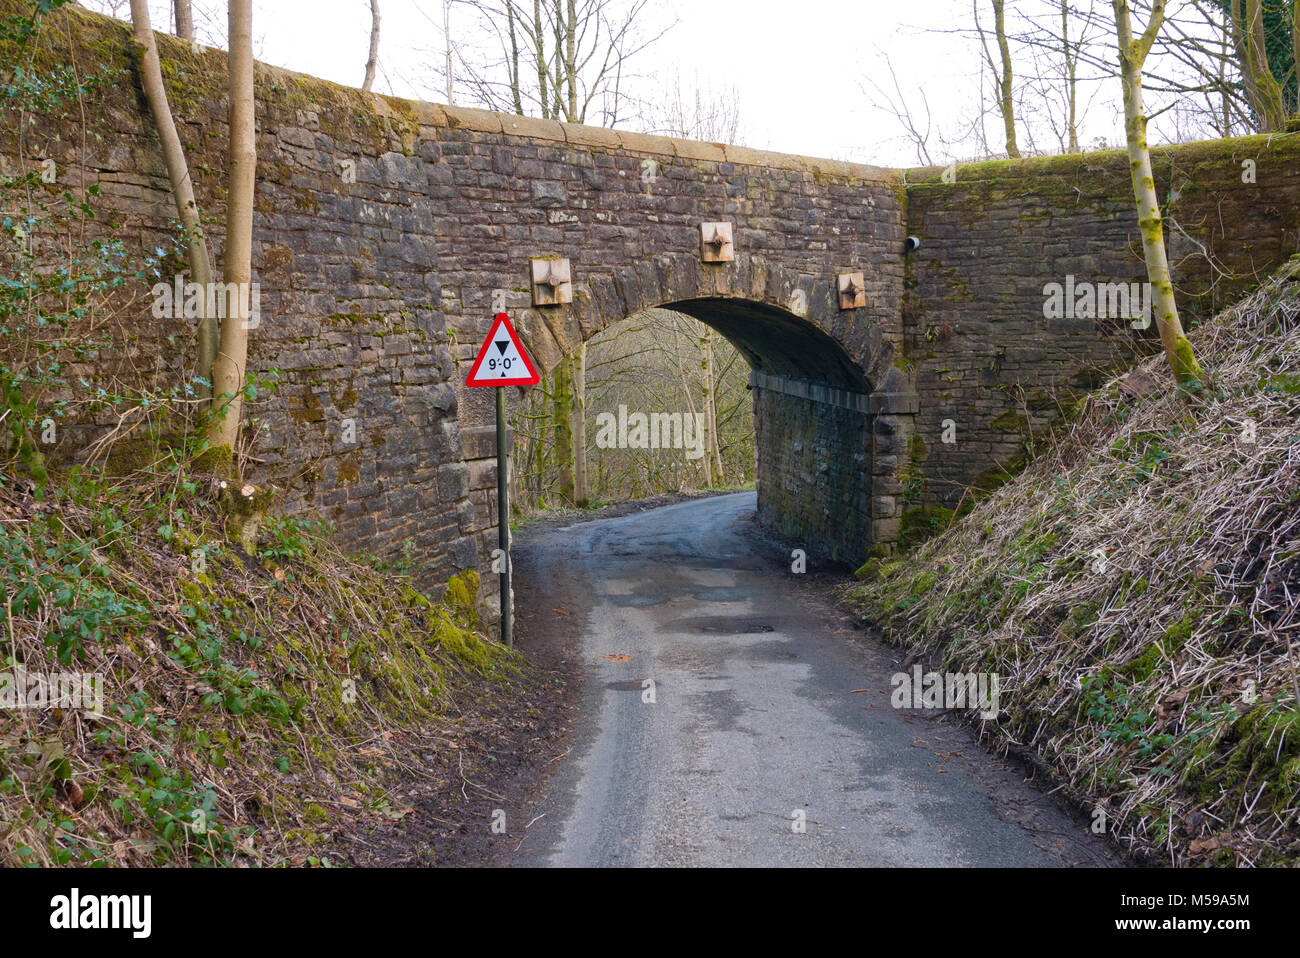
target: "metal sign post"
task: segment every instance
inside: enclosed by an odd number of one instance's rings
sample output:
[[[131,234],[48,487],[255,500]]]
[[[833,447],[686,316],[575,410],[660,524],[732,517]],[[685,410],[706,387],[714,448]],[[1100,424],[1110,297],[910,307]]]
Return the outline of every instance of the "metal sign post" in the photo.
[[[511,569],[509,545],[510,534],[509,523],[509,490],[508,473],[507,426],[505,416],[505,387],[496,387],[496,428],[499,548],[502,554],[502,570],[500,576],[501,635],[503,643],[508,647],[512,647],[513,606],[511,584]]]
[[[508,427],[505,412],[505,387],[513,385],[527,386],[537,384],[540,378],[507,315],[498,313],[465,383],[471,387],[491,387],[495,389],[498,512],[498,532],[500,573],[501,641],[510,648],[513,644],[513,608],[511,588],[510,536]]]

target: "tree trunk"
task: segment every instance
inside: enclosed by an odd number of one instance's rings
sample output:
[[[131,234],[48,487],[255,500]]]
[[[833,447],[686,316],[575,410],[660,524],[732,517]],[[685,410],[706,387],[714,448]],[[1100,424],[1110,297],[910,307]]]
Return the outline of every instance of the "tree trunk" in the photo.
[[[1245,0],[1247,23],[1245,34],[1249,66],[1255,77],[1255,85],[1260,102],[1261,122],[1261,132],[1279,132],[1284,130],[1287,116],[1281,87],[1272,73],[1267,54],[1264,14],[1262,0]]]
[[[1072,54],[1069,36],[1069,0],[1060,0],[1062,23],[1062,38],[1066,72],[1067,96],[1067,124],[1068,152],[1076,154],[1079,150],[1077,131],[1077,54]]]
[[[1141,38],[1134,40],[1127,0],[1112,0],[1116,18],[1119,59],[1122,74],[1128,154],[1148,277],[1154,299],[1152,311],[1156,318],[1163,347],[1177,383],[1184,388],[1195,382],[1206,384],[1206,378],[1183,331],[1178,314],[1163,238],[1162,222],[1148,148],[1142,92],[1142,65],[1163,21],[1165,0],[1154,0],[1150,22]]]
[[[552,376],[552,419],[555,442],[555,460],[559,477],[558,481],[560,494],[567,506],[575,504],[574,453],[572,427],[572,413],[573,401],[570,358],[565,357],[557,366]]]
[[[371,90],[375,75],[377,64],[380,36],[380,17],[379,0],[370,0],[372,22],[368,60],[365,67],[364,79],[361,89],[365,91]]]
[[[687,402],[688,414],[694,419],[698,411],[694,400],[692,377],[688,376],[681,360],[680,341],[685,338],[689,339],[693,330],[689,325],[691,321],[684,318],[673,316],[670,327],[674,361],[677,368],[682,387],[683,394]],[[700,457],[700,466],[704,475],[704,488],[713,488],[713,463],[706,446],[704,455]],[[683,331],[682,322],[689,323]]]
[[[544,27],[541,10],[541,0],[534,0],[533,40],[534,46],[534,54],[539,86],[539,101],[543,119],[555,118],[551,112],[548,91],[548,76],[545,51]]]
[[[577,82],[576,26],[577,18],[576,0],[567,0],[567,16],[565,24],[565,49],[564,62],[568,101],[567,114],[569,122],[582,123],[584,119],[579,113]]]
[[[216,454],[212,461],[221,466],[229,450],[229,476],[235,475],[235,456],[241,423],[250,320],[252,218],[256,168],[253,66],[251,43],[251,0],[229,0],[229,76],[230,92],[227,217],[223,270],[227,307],[221,326],[218,352],[214,368],[214,414],[208,432],[209,445]]]
[[[446,82],[446,99],[448,105],[454,105],[453,58],[450,30],[450,12],[452,0],[443,0],[443,9],[445,52]]]
[[[516,27],[516,19],[512,0],[507,1],[508,32],[510,47],[510,62],[509,67],[511,92],[513,109],[517,115],[524,115],[521,86],[520,69],[520,58]]]
[[[587,467],[586,442],[586,343],[579,346],[573,357],[573,442],[575,501],[578,506],[585,508],[589,504],[590,496]]]
[[[192,43],[195,39],[191,6],[191,0],[174,0],[173,6],[175,21],[175,35],[180,38]],[[134,3],[133,6],[133,21],[134,19]]]
[[[1261,0],[1231,0],[1230,18],[1233,44],[1247,97],[1254,118],[1257,131],[1263,133],[1278,132],[1285,128],[1286,113],[1280,86],[1272,74],[1267,57],[1262,4]]]
[[[713,359],[713,349],[714,331],[706,325],[700,338],[703,391],[703,410],[705,425],[705,454],[710,457],[713,464],[711,480],[720,486],[725,480],[717,439],[716,380]]]
[[[1300,117],[1300,0],[1292,0],[1293,6],[1292,29],[1293,53],[1293,68],[1296,76],[1297,90],[1295,103],[1296,107],[1296,116]]]
[[[1006,141],[1006,151],[1010,157],[1017,158],[1021,156],[1016,139],[1013,92],[1013,70],[1005,26],[1005,0],[992,0],[995,19],[994,30],[1000,54],[1002,71],[999,83],[999,105],[1003,119]]]
[[[195,376],[202,381],[194,386],[199,398],[206,401],[210,397],[217,346],[217,318],[206,314],[206,293],[212,281],[211,264],[184,150],[178,135],[163,83],[159,57],[153,32],[150,25],[147,0],[131,0],[132,23],[138,48],[141,83],[161,144],[165,164],[179,219],[186,231],[186,255],[190,270],[190,281],[199,285],[205,292],[199,307]]]

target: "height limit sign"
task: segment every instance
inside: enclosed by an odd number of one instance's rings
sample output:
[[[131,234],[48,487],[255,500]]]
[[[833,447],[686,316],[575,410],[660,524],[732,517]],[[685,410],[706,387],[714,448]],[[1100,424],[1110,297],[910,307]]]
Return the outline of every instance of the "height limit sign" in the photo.
[[[496,429],[500,582],[501,636],[503,644],[511,647],[513,618],[509,548],[509,501],[507,431],[505,412],[504,387],[536,385],[540,378],[505,312],[496,314],[494,322],[477,356],[466,383],[470,387],[496,387]]]
[[[497,313],[492,327],[480,350],[467,380],[467,386],[480,387],[524,386],[538,384],[539,377],[506,313]]]

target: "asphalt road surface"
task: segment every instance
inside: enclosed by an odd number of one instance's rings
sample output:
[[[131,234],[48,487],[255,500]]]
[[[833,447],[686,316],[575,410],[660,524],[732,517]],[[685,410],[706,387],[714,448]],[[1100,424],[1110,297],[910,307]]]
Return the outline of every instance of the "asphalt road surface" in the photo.
[[[968,728],[941,711],[892,709],[890,676],[904,668],[895,651],[855,627],[829,600],[826,574],[793,575],[789,550],[756,527],[754,493],[740,493],[529,533],[515,547],[516,589],[525,631],[537,634],[540,625],[582,632],[572,647],[582,679],[574,748],[557,763],[528,813],[529,826],[511,860],[517,864],[565,866],[1053,866],[1115,864],[1119,859],[1082,819],[1026,779],[1025,770],[987,754]]]

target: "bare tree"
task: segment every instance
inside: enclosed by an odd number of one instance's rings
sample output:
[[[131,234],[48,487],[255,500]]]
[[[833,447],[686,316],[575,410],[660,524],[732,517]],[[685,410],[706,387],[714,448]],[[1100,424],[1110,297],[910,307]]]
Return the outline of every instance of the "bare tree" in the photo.
[[[591,122],[594,116],[602,126],[614,126],[629,119],[630,104],[625,85],[636,60],[668,29],[647,26],[653,9],[650,0],[464,0],[475,21],[467,32],[491,37],[490,50],[446,44],[455,59],[443,70],[481,106],[493,110],[580,123]]]
[[[1162,25],[1165,0],[1154,0],[1148,25],[1139,37],[1134,38],[1127,0],[1112,0],[1117,30],[1119,63],[1122,73],[1127,142],[1132,181],[1149,282],[1154,296],[1153,309],[1165,353],[1177,382],[1184,387],[1198,382],[1205,384],[1206,378],[1181,327],[1164,243],[1162,221],[1146,136],[1147,120],[1144,110],[1142,91],[1142,66]]]
[[[443,0],[443,27],[445,50],[446,96],[446,103],[454,106],[454,80],[451,32],[451,8],[454,0]]]
[[[668,136],[731,144],[736,144],[739,138],[740,94],[735,86],[718,91],[701,83],[698,74],[689,84],[678,73],[674,73],[664,84],[658,100],[659,105],[649,125],[651,131]]]
[[[185,153],[178,134],[163,82],[159,57],[146,0],[131,0],[131,12],[142,85],[159,138],[178,217],[186,233],[186,255],[192,281],[205,291],[210,287],[212,275],[211,264]],[[217,348],[217,318],[207,313],[207,295],[198,304],[196,375],[196,390],[201,398],[209,397]]]
[[[979,33],[985,59],[994,77],[998,108],[1003,121],[1007,155],[1011,157],[1021,156],[1017,143],[1014,102],[1014,77],[1005,19],[1005,0],[991,0],[994,16],[994,36],[999,52],[1000,64],[995,62],[989,50],[986,34],[979,20],[977,5],[975,16],[976,27]]]
[[[935,165],[929,149],[929,142],[933,132],[933,121],[928,99],[923,89],[916,90],[920,100],[920,106],[914,108],[902,90],[895,68],[888,54],[882,50],[879,55],[889,73],[893,92],[884,89],[871,77],[865,78],[869,91],[864,86],[864,91],[871,99],[874,107],[893,116],[902,129],[904,138],[912,145],[918,162],[926,166]]]
[[[378,59],[380,36],[380,17],[379,0],[370,0],[370,7],[372,20],[368,58],[365,67],[364,79],[361,89],[367,91],[371,89],[374,80]]]
[[[214,412],[207,434],[208,443],[214,450],[229,449],[231,455],[229,473],[234,476],[234,459],[241,422],[251,313],[250,308],[252,221],[256,168],[256,156],[251,19],[251,0],[229,0],[229,128],[227,221],[224,247],[223,276],[227,304],[221,324],[218,350],[214,366]]]

